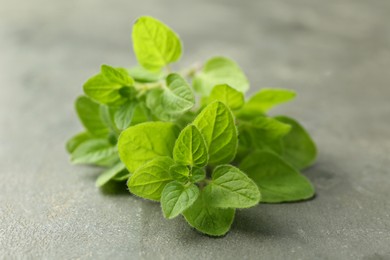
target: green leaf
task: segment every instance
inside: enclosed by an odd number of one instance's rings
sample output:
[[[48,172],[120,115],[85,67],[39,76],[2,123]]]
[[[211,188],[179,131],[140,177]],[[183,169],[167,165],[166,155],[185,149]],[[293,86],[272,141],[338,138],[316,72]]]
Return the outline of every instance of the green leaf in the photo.
[[[209,159],[209,164],[214,165],[228,163],[233,159],[236,153],[238,140],[237,137],[237,131],[231,111],[223,102],[215,101],[203,109],[195,119],[193,123],[200,131],[204,138],[208,147]]]
[[[239,126],[240,134],[244,129],[249,132],[254,136],[252,141],[261,140],[264,142],[268,142],[276,140],[281,138],[289,133],[291,129],[291,127],[289,124],[283,123],[276,119],[270,117],[260,116],[256,118],[248,121],[241,120]]]
[[[103,65],[101,69],[101,73],[98,74],[89,79],[84,85],[83,88],[86,95],[100,103],[110,105],[119,105],[124,103],[128,98],[121,95],[121,88],[126,87],[133,86],[134,82],[132,78],[128,75],[125,69],[118,69]]]
[[[247,174],[258,186],[262,195],[262,202],[267,202],[272,203],[298,201],[311,198],[314,194],[314,189],[308,179],[302,175],[295,169],[278,156],[272,153],[261,151],[256,151],[244,159],[240,165],[240,169],[247,173]]]
[[[93,164],[98,163],[103,160],[109,158],[116,155],[117,151],[116,147],[112,145],[107,139],[92,139],[86,141],[82,143],[75,149],[71,155],[71,162],[75,164]]]
[[[134,81],[129,75],[126,70],[127,69],[119,68],[114,68],[108,65],[102,65],[101,68],[101,73],[109,82],[119,84],[125,86],[132,86],[134,85]]]
[[[223,57],[214,57],[206,62],[201,72],[196,75],[193,81],[193,86],[196,91],[200,93],[204,96],[209,96],[214,86],[221,84],[227,84],[233,88],[241,92],[245,93],[249,88],[249,83],[245,75],[237,64],[233,60]]]
[[[99,136],[108,136],[109,130],[101,118],[100,109],[100,105],[87,97],[81,96],[76,99],[75,105],[76,111],[80,120],[83,125],[92,135]]]
[[[195,202],[199,195],[199,189],[195,184],[184,185],[178,182],[174,181],[167,184],[162,192],[161,199],[161,205],[163,212],[165,218],[170,219],[174,218],[180,214],[189,207]]]
[[[291,118],[284,116],[279,116],[275,118],[284,123],[291,125],[292,129],[282,140],[283,141],[284,151],[282,157],[293,166],[299,169],[303,169],[313,164],[316,159],[317,153],[316,145],[308,133],[298,122]]]
[[[154,18],[146,16],[144,16],[137,19],[133,27],[132,35],[134,51],[138,61],[143,67],[151,71],[158,71],[165,66],[180,59],[182,52],[182,46],[178,35],[167,26],[160,21]]]
[[[136,106],[137,106],[137,102],[129,100],[118,109],[115,113],[114,119],[116,127],[122,130],[125,129],[130,126]]]
[[[122,161],[126,166],[128,170],[132,173],[139,167],[148,161],[158,156],[167,156],[171,157],[175,141],[179,133],[179,129],[172,123],[164,122],[146,122],[128,128],[121,133],[118,142],[119,155]]]
[[[204,169],[203,168],[193,167],[191,172],[190,175],[190,181],[194,183],[199,182],[205,179],[206,175],[206,173]]]
[[[175,164],[170,167],[169,171],[173,179],[180,182],[184,183],[188,182],[188,181],[190,177],[190,170],[187,166],[183,165]]]
[[[278,105],[289,101],[295,98],[296,94],[294,91],[286,89],[270,88],[263,88],[257,93],[252,96],[239,112],[238,117],[244,118],[252,118],[257,116],[262,115],[272,108]]]
[[[112,178],[112,180],[121,182],[122,181],[126,181],[130,178],[131,174],[129,173],[127,169],[124,170],[120,172]]]
[[[221,84],[223,85],[218,85],[213,88],[210,95],[207,99],[207,103],[210,103],[217,100],[222,102],[226,104],[230,109],[235,110],[239,109],[243,106],[245,102],[243,93],[238,91],[226,84]]]
[[[149,161],[137,169],[131,176],[127,184],[131,193],[146,199],[154,200],[155,201],[159,201],[161,197],[161,194],[166,184],[172,181],[169,169],[174,163],[172,159],[168,157],[156,157]]]
[[[159,72],[158,73],[149,71],[144,68],[140,66],[137,66],[126,70],[130,73],[129,74],[135,81],[143,83],[152,83],[158,81],[162,78],[163,78],[163,73]]]
[[[236,156],[234,160],[235,165],[239,163],[247,156],[252,152],[255,151],[265,151],[277,154],[277,155],[281,155],[283,152],[283,147],[282,140],[278,140],[266,142],[264,142],[259,139],[252,139],[252,138],[251,134],[246,131],[242,131],[242,133],[240,129],[240,138]]]
[[[260,193],[255,183],[244,173],[237,168],[230,165],[219,165],[213,172],[212,177],[212,181],[206,186],[204,190],[210,206],[222,208],[249,208],[259,203],[260,199]]]
[[[180,164],[191,166],[197,166],[201,167],[206,165],[208,160],[208,154],[206,144],[204,139],[202,135],[195,125],[189,125],[183,129],[180,134],[177,140],[176,140],[173,152],[173,157],[176,162]]]
[[[189,225],[201,232],[211,236],[222,236],[228,232],[234,219],[235,209],[229,208],[224,209],[222,208],[217,208],[210,206],[205,196],[203,191],[201,191],[200,195],[193,205],[183,212],[185,218]]]
[[[240,120],[238,125],[239,135],[239,146],[235,160],[237,163],[246,156],[253,150],[264,150],[276,153],[281,155],[283,152],[283,146],[281,138],[287,134],[291,130],[291,126],[287,124],[281,122],[273,118],[262,116],[258,116],[258,117],[247,121],[245,120]]]
[[[148,93],[146,100],[147,107],[153,112],[155,116],[165,121],[172,121],[180,117],[184,113],[193,107],[195,103],[194,95],[190,87],[187,83],[179,74],[174,73],[167,76],[166,81],[166,87],[153,89]]]
[[[143,123],[149,121],[149,116],[148,118],[149,113],[149,109],[146,106],[144,102],[138,102],[137,106],[135,107],[132,120],[131,125],[135,125],[141,123]]]
[[[118,109],[118,107],[114,106],[101,105],[100,108],[100,112],[102,120],[106,126],[110,129],[111,133],[115,134],[115,135],[119,134],[120,130],[117,127],[114,120],[115,114]]]
[[[68,153],[72,153],[79,145],[87,140],[92,139],[93,137],[90,133],[86,132],[82,132],[82,133],[77,134],[67,141],[66,146]]]
[[[111,180],[112,179],[113,179],[118,175],[124,171],[126,172],[126,170],[125,165],[121,162],[117,163],[117,164],[103,172],[97,179],[95,184],[97,188],[98,187],[101,187]]]

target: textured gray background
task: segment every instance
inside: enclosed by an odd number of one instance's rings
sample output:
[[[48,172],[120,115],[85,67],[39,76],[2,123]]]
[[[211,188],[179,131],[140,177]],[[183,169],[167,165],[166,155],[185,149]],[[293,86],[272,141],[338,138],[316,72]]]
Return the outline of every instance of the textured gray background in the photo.
[[[63,259],[187,258],[192,259],[390,259],[390,172],[390,0],[265,1],[182,1],[140,0],[136,1],[72,0],[61,1],[45,0],[0,0],[0,256],[4,258]],[[264,87],[285,87],[297,90],[299,97],[295,102],[279,108],[275,113],[285,113],[299,119],[311,132],[318,145],[320,152],[317,164],[305,172],[315,185],[318,195],[314,200],[302,203],[274,205],[263,205],[238,212],[231,232],[224,238],[214,239],[197,234],[180,218],[170,221],[164,220],[158,205],[129,196],[126,192],[113,193],[109,188],[102,192],[94,187],[94,180],[100,170],[96,168],[70,165],[64,147],[65,140],[81,129],[73,110],[73,100],[81,93],[83,81],[96,72],[102,62],[125,67],[135,63],[130,44],[131,23],[136,17],[145,14],[156,16],[176,30],[184,40],[185,54],[179,65],[185,66],[216,54],[226,55],[235,59],[247,73],[253,89]]]

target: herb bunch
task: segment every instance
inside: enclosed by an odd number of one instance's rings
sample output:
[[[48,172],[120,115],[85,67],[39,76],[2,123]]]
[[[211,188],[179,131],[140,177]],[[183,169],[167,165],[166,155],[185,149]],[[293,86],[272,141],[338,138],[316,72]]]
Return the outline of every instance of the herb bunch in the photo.
[[[182,44],[178,35],[167,26],[155,18],[143,16],[134,23],[132,35],[134,50],[139,66],[128,69],[102,65],[99,73],[88,80],[83,87],[85,95],[78,97],[74,106],[85,131],[74,136],[66,143],[73,164],[91,164],[106,168],[97,179],[96,186],[102,186],[111,181],[126,181],[130,192],[142,198],[160,202],[164,217],[170,219],[183,215],[188,224],[201,232],[213,236],[221,236],[228,232],[233,221],[236,209],[255,207],[259,202],[274,203],[306,200],[314,195],[313,185],[299,172],[314,162],[316,155],[315,144],[302,126],[295,120],[286,116],[268,117],[267,112],[274,107],[291,100],[296,96],[294,91],[283,89],[264,88],[245,101],[245,95],[249,88],[249,82],[239,66],[233,60],[223,57],[210,58],[201,68],[191,68],[177,73],[171,72],[169,65],[179,60],[182,54]]]

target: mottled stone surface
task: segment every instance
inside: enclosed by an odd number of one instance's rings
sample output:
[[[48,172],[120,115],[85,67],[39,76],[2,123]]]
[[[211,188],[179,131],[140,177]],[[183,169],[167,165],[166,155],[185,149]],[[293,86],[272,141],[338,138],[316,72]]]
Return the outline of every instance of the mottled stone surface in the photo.
[[[237,1],[229,0],[207,1],[113,0],[55,0],[0,0],[0,258],[53,259],[188,259],[389,259],[390,255],[390,45],[390,0],[329,0]],[[226,55],[235,59],[246,71],[254,90],[263,87],[288,87],[298,91],[299,96],[295,102],[278,108],[274,113],[285,113],[299,119],[311,132],[318,145],[320,152],[317,164],[304,172],[317,188],[317,197],[310,202],[262,206],[238,212],[231,231],[225,238],[213,239],[192,231],[181,217],[170,221],[164,220],[158,205],[138,199],[124,192],[117,194],[99,191],[93,183],[100,169],[70,165],[64,147],[65,140],[81,129],[73,110],[73,100],[80,94],[83,81],[97,71],[101,63],[126,66],[136,63],[130,44],[131,22],[144,13],[164,20],[180,34],[184,42],[185,54],[179,65],[185,66],[216,54]]]

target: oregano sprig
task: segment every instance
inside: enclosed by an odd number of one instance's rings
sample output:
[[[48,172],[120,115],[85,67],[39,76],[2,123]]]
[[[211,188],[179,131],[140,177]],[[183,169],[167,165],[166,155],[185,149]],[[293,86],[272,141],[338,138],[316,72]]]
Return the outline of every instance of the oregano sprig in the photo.
[[[316,145],[301,124],[287,116],[271,116],[267,113],[274,107],[294,99],[296,94],[293,90],[263,88],[245,101],[245,94],[249,88],[249,82],[243,71],[233,60],[223,57],[214,57],[204,63],[203,67],[186,69],[176,72],[172,71],[171,64],[178,61],[182,55],[182,44],[178,35],[170,28],[155,18],[143,16],[134,23],[132,35],[134,50],[139,65],[131,68],[122,68],[103,65],[98,73],[86,81],[83,87],[84,95],[77,98],[75,104],[77,114],[85,130],[68,140],[66,147],[71,156],[72,163],[97,165],[105,168],[95,183],[99,188],[111,181],[126,182],[130,192],[139,197],[161,203],[162,215],[169,220],[182,215],[189,225],[201,232],[213,236],[222,236],[228,232],[233,221],[235,210],[257,206],[258,202],[273,203],[305,200],[314,196],[314,189],[310,181],[299,172],[314,163],[316,156]]]

